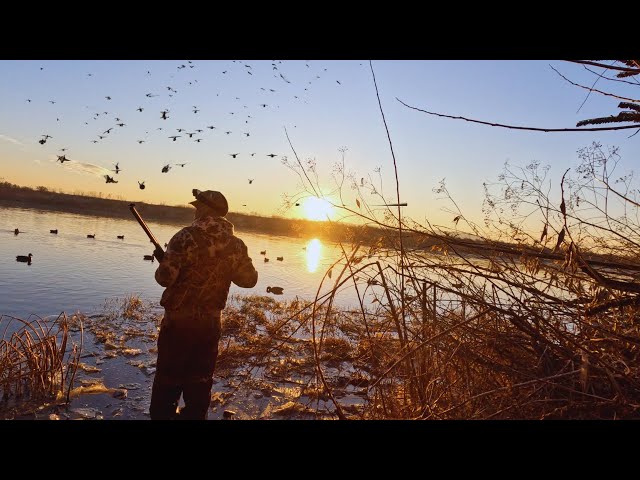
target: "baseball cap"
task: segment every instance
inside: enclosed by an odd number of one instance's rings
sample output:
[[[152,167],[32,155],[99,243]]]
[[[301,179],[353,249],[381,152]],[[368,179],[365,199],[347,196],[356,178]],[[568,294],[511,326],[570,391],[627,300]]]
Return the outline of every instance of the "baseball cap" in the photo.
[[[196,200],[189,202],[192,205],[197,208],[205,206],[211,209],[217,214],[224,217],[228,211],[228,204],[226,198],[221,192],[209,190],[205,191],[200,191],[196,189],[193,189],[194,196],[196,196]]]

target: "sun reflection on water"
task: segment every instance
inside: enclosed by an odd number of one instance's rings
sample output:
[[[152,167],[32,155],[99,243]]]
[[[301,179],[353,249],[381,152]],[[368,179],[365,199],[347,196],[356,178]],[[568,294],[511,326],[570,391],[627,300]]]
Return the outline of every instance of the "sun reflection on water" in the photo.
[[[321,256],[322,246],[321,242],[317,239],[312,239],[307,243],[306,248],[306,253],[307,269],[310,273],[314,273],[318,268],[320,261]]]

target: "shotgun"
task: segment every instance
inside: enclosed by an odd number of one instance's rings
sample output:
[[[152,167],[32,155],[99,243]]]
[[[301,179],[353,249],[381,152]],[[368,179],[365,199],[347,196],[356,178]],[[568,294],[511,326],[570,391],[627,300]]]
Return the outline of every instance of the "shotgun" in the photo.
[[[149,238],[151,242],[155,247],[153,254],[158,261],[162,261],[164,255],[164,251],[161,246],[158,242],[155,237],[137,211],[135,207],[135,203],[129,204],[129,208],[136,219]]]

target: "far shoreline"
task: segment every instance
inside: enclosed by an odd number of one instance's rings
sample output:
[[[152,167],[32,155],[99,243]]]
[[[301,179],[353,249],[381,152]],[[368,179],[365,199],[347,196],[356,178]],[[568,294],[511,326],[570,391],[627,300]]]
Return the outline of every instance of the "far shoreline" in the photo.
[[[123,200],[54,192],[42,187],[34,189],[0,181],[0,207],[33,209],[62,212],[92,216],[112,218],[133,219],[129,206],[132,202],[136,205],[136,209],[145,221],[173,225],[189,225],[193,220],[193,206],[175,206],[152,204]],[[348,241],[353,234],[353,230],[359,228],[355,225],[298,219],[288,219],[280,217],[266,217],[229,211],[226,217],[237,230],[299,238],[305,236],[313,236],[332,241]]]
[[[23,187],[7,182],[0,182],[0,207],[37,209],[111,218],[133,219],[129,206],[133,202],[144,221],[181,226],[192,224],[194,210],[192,206],[170,206],[49,191],[46,187]],[[297,238],[312,237],[331,242],[357,243],[370,246],[375,245],[379,248],[398,249],[398,230],[381,228],[369,225],[359,225],[336,221],[316,221],[278,217],[266,217],[235,212],[230,212],[225,216],[234,226],[236,230],[264,234]],[[484,256],[496,254],[504,254],[518,258],[524,255],[554,261],[564,261],[564,254],[555,252],[547,248],[540,248],[484,239],[471,239],[445,235],[438,236],[422,232],[404,230],[402,235],[404,248],[428,251],[432,254],[439,254],[454,245],[458,255]],[[640,271],[640,266],[628,259],[593,254],[586,257],[592,265]]]

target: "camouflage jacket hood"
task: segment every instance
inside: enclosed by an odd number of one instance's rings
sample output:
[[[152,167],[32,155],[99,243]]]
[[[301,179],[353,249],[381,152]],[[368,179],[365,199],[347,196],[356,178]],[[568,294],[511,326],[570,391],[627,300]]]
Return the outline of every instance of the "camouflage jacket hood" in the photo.
[[[207,216],[196,220],[191,225],[180,230],[169,241],[165,255],[155,273],[155,279],[162,286],[166,287],[160,303],[167,310],[172,310],[209,312],[224,309],[231,282],[239,286],[249,288],[255,286],[258,275],[247,252],[247,248],[243,241],[234,235],[233,224],[223,217]]]

